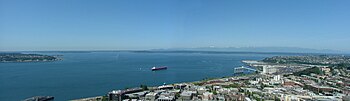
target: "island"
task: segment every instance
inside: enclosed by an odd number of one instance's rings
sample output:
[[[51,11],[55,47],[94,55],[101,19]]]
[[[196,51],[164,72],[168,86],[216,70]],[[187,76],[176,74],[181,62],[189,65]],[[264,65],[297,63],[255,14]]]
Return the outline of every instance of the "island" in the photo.
[[[61,60],[61,57],[60,59],[59,55],[54,56],[38,54],[32,54],[16,53],[0,53],[0,62],[43,62],[54,61]]]

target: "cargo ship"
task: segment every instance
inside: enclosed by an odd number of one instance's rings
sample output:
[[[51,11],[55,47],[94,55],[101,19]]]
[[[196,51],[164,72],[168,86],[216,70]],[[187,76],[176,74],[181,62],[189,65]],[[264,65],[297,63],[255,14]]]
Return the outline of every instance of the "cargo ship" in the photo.
[[[160,67],[154,67],[150,69],[153,71],[159,70],[163,70],[167,69],[167,66],[164,66]]]

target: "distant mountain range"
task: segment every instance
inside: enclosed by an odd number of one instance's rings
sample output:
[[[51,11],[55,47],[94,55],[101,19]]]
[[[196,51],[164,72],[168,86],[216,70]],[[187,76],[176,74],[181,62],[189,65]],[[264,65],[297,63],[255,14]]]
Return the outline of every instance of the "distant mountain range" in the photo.
[[[18,52],[37,52],[44,53],[51,52],[55,53],[59,52],[66,53],[79,53],[98,52],[120,52],[124,51],[141,52],[164,52],[168,53],[175,52],[182,52],[191,53],[195,52],[216,53],[308,53],[327,54],[343,54],[350,55],[350,52],[348,51],[342,51],[326,49],[321,50],[319,49],[304,48],[292,47],[201,47],[197,48],[178,48],[160,49],[140,50],[91,50],[63,51],[15,51]],[[1,52],[0,50],[0,53],[7,53],[7,51],[6,51]],[[11,52],[13,51],[8,51]]]
[[[323,50],[306,48],[290,47],[227,47],[223,48],[219,47],[202,47],[198,48],[180,48],[162,49],[154,49],[151,51],[210,51],[227,52],[274,52],[291,53],[350,53],[348,52],[344,52],[342,51],[325,49]]]

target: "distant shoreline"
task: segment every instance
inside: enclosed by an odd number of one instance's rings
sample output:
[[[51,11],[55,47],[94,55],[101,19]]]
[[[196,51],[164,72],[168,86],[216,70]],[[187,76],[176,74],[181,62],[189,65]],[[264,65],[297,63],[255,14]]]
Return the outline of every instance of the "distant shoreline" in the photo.
[[[56,51],[52,50],[54,51],[0,51],[0,53],[22,53],[26,52],[43,53],[83,53],[102,52],[125,52],[144,53],[196,53],[215,54],[275,54],[300,55],[323,55],[325,54],[330,55],[350,55],[350,53],[330,53],[324,52],[326,53],[314,52],[288,52],[268,51],[264,52],[246,51],[224,51],[206,50],[82,50],[64,51],[66,50],[60,51]]]
[[[37,62],[50,62],[62,60],[63,59],[59,57],[62,55],[55,55],[55,56],[39,54],[33,54],[17,53],[0,53],[0,63],[20,63]]]

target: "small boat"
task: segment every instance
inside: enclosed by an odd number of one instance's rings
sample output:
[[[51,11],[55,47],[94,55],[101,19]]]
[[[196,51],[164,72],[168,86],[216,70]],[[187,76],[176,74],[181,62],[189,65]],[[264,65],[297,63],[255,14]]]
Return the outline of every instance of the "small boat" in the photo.
[[[153,71],[159,70],[163,70],[167,69],[167,66],[163,66],[159,67],[154,67],[150,69]]]

